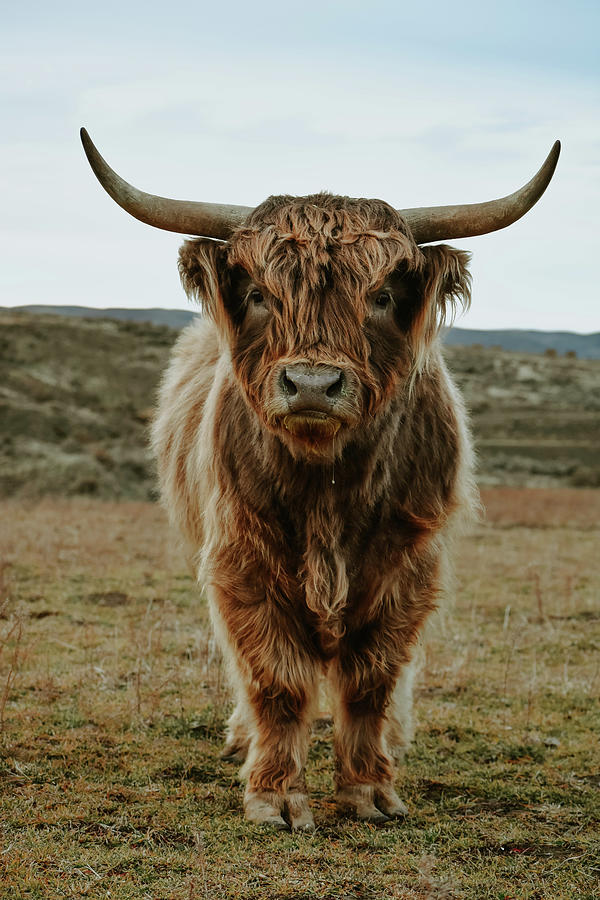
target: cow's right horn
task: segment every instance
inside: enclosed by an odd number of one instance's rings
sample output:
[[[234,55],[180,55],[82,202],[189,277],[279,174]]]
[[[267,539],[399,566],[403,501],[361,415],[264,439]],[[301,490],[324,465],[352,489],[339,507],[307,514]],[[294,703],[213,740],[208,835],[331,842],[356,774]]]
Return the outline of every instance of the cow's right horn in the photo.
[[[251,212],[253,208],[243,206],[215,204],[200,202],[175,200],[149,194],[139,190],[125,181],[110,167],[97,150],[85,128],[81,128],[80,135],[87,158],[96,176],[109,195],[125,210],[140,221],[158,228],[179,233],[209,237],[223,240],[227,240],[235,228],[243,223]]]
[[[512,194],[496,200],[480,203],[447,206],[414,208],[399,211],[409,226],[416,242],[420,243],[469,237],[489,233],[511,225],[529,211],[540,198],[551,180],[560,154],[560,142],[556,141],[542,166],[535,176],[524,186]]]

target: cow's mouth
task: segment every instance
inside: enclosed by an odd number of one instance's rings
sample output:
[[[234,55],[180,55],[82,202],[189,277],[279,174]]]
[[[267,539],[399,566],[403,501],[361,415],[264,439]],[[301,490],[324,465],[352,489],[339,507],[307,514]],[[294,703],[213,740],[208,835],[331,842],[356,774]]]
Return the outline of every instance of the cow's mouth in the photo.
[[[283,424],[287,431],[296,438],[314,444],[333,440],[339,429],[341,424],[340,420],[321,411],[313,410],[303,410],[298,412],[287,414],[283,420]]]

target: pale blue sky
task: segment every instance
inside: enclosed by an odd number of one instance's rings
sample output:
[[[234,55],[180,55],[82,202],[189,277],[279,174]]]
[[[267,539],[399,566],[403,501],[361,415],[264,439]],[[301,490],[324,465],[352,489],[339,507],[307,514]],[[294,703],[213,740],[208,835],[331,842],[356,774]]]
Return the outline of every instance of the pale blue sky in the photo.
[[[175,4],[131,3],[25,3],[3,11],[0,56],[1,183],[2,187],[0,305],[42,303],[105,306],[187,306],[176,272],[176,253],[181,237],[150,229],[127,216],[104,193],[90,171],[79,144],[78,127],[84,124],[106,158],[126,178],[141,188],[165,195],[254,205],[271,193],[305,193],[321,189],[358,196],[379,196],[398,207],[475,201],[503,195],[523,184],[538,168],[556,138],[563,141],[563,153],[553,182],[539,204],[520,222],[503,232],[454,243],[473,251],[474,306],[459,324],[474,328],[514,327],[587,331],[600,330],[596,264],[600,199],[599,50],[600,4],[540,2],[371,3],[193,3],[183,0]]]

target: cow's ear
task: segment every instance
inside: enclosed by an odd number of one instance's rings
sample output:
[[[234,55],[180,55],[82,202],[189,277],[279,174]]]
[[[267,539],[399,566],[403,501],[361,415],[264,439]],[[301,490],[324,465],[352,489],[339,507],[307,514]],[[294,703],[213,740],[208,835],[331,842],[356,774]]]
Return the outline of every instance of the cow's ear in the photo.
[[[433,245],[420,248],[424,258],[422,273],[423,294],[420,309],[412,324],[411,336],[417,358],[421,360],[426,356],[427,349],[434,339],[442,326],[452,323],[459,308],[465,310],[470,306],[471,276],[468,270],[470,255],[467,251],[459,250],[446,245]]]
[[[232,326],[226,303],[229,293],[229,267],[227,263],[227,244],[206,238],[196,238],[185,241],[180,249],[178,265],[182,284],[189,298],[198,302],[206,314],[212,318],[220,329],[227,330]]]

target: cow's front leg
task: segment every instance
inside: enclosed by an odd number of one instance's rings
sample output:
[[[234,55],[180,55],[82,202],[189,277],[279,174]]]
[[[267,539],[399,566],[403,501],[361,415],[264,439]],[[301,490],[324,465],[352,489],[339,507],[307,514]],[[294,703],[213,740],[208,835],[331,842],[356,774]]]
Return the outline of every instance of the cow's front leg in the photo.
[[[294,683],[276,684],[269,678],[262,685],[259,679],[249,685],[249,699],[255,714],[256,726],[251,742],[247,760],[242,770],[247,779],[244,806],[247,818],[254,822],[269,824],[279,828],[290,827],[294,830],[313,830],[314,822],[309,808],[304,769],[308,748],[311,700],[315,692],[314,678],[310,677]]]
[[[396,675],[393,666],[380,665],[349,653],[338,661],[334,676],[337,699],[335,722],[336,782],[336,802],[340,811],[353,814],[358,818],[378,824],[407,814],[407,808],[397,795],[393,786],[394,765],[387,751],[384,735],[387,722],[386,711],[394,690]]]
[[[213,616],[224,652],[228,656],[238,695],[238,710],[243,702],[243,721],[248,730],[249,748],[242,774],[247,780],[244,802],[246,816],[250,821],[283,829],[313,830],[314,824],[309,807],[304,775],[312,708],[316,696],[317,664],[310,652],[309,642],[298,620],[281,605],[266,600],[256,603],[242,602],[215,592],[212,599]]]

